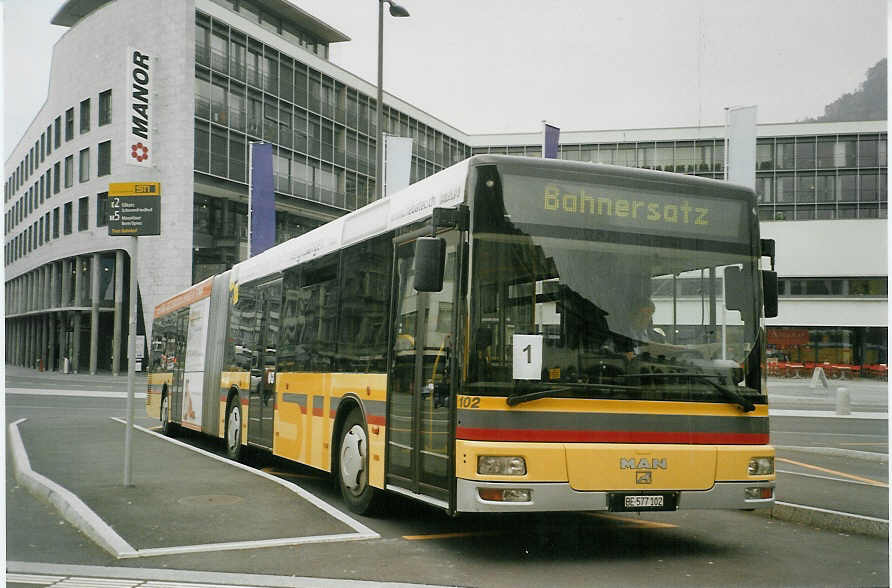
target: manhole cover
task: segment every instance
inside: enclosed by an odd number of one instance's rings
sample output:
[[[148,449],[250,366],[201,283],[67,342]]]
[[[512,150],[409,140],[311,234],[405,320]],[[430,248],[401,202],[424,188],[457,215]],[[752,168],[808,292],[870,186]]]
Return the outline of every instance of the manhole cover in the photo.
[[[230,495],[199,495],[195,496],[189,496],[178,499],[178,503],[190,505],[229,505],[239,503],[243,501],[242,497]]]

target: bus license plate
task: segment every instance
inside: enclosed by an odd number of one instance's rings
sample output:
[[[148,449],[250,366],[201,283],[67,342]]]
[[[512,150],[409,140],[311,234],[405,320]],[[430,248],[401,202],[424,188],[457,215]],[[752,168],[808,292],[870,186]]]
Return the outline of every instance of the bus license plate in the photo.
[[[624,496],[624,507],[628,509],[637,509],[641,508],[654,509],[660,509],[664,507],[664,497],[661,495],[648,495],[644,496]]]

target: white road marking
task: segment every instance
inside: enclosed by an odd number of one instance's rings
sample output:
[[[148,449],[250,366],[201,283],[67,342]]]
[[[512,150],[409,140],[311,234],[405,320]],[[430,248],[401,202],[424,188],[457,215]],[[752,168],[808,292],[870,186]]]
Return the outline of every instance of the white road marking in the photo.
[[[883,439],[887,439],[887,435],[877,434],[840,433],[811,432],[803,431],[771,431],[772,434],[790,434],[797,435],[820,436],[830,436],[853,437],[871,437]]]
[[[154,588],[244,588],[250,586],[277,588],[370,588],[374,587],[405,588],[437,588],[433,585],[392,582],[252,574],[147,568],[113,567],[8,561],[6,581],[50,585],[68,578],[102,583],[89,586]],[[24,578],[32,581],[21,580],[17,578]]]
[[[776,501],[776,504],[807,510],[842,516],[855,518],[875,522],[888,524],[890,522],[886,519],[884,519],[851,513],[826,509],[778,501]]]
[[[206,451],[140,426],[134,425],[135,428],[160,439],[272,481],[295,493],[327,514],[354,529],[357,533],[324,535],[253,541],[222,543],[145,549],[137,551],[138,557],[227,550],[232,550],[317,543],[365,540],[381,538],[376,532],[297,485],[276,476]],[[109,417],[114,421],[126,425],[126,420],[115,417]]]
[[[327,514],[354,529],[355,533],[310,536],[265,540],[192,545],[137,550],[132,547],[80,499],[70,491],[31,469],[29,460],[17,426],[28,419],[23,418],[9,424],[10,447],[14,461],[16,478],[33,493],[43,497],[54,505],[64,518],[91,538],[104,549],[119,559],[215,551],[250,549],[304,544],[362,540],[380,538],[379,534],[300,487],[290,482],[164,436],[140,426],[134,426],[143,432],[270,480],[297,494]],[[126,425],[126,420],[114,417],[110,419]]]
[[[49,390],[33,388],[6,388],[5,393],[9,395],[48,396],[79,397],[108,398],[122,398],[126,399],[128,393],[124,392],[85,390]],[[146,398],[146,392],[138,392],[134,393],[134,398]]]
[[[799,472],[777,469],[776,472],[804,477],[823,479],[854,484],[877,487],[876,484],[871,484],[856,480],[852,480],[828,476]]]

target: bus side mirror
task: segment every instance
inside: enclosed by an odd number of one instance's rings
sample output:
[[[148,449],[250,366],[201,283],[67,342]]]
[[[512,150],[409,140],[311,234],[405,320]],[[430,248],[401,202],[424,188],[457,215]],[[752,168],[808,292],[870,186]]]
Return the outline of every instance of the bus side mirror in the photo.
[[[773,318],[778,316],[778,275],[776,271],[762,270],[762,277],[764,301],[764,314],[765,318]]]
[[[725,307],[729,310],[736,310],[743,311],[747,302],[747,297],[748,291],[746,287],[744,274],[740,268],[732,266],[727,266],[724,271]]]
[[[415,244],[415,272],[414,287],[417,292],[440,292],[443,287],[445,260],[446,242],[444,238],[430,237],[419,237]]]

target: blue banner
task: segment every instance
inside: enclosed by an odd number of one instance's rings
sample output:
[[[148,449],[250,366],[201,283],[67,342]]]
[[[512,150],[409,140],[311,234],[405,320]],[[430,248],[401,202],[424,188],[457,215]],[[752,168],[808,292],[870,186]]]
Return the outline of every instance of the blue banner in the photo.
[[[275,245],[275,217],[272,157],[272,145],[268,143],[251,143],[251,172],[249,194],[250,242],[249,255],[252,257]]]
[[[544,123],[543,146],[543,154],[544,158],[558,159],[558,151],[560,128]]]

